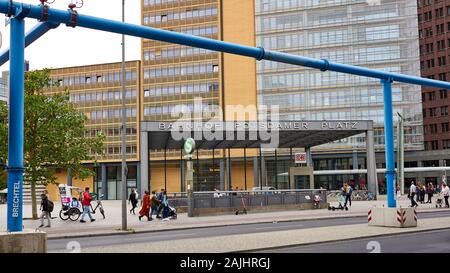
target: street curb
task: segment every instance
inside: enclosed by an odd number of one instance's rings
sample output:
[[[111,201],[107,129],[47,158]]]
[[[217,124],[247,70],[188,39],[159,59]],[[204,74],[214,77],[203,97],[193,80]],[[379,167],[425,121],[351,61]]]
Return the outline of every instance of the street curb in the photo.
[[[224,253],[246,253],[256,251],[261,251],[277,249],[283,248],[298,247],[308,246],[320,244],[326,244],[338,242],[346,242],[358,240],[371,238],[388,237],[400,235],[405,235],[417,233],[434,232],[432,231],[449,230],[450,227],[441,227],[439,228],[435,228],[420,230],[413,230],[402,232],[386,234],[370,235],[357,237],[353,238],[339,239],[333,239],[322,241],[314,242],[302,243],[287,245],[273,246],[275,247],[259,248],[246,250],[229,252]]]
[[[275,220],[266,220],[258,222],[242,223],[222,224],[218,225],[200,226],[180,227],[176,227],[167,229],[153,230],[125,231],[121,231],[111,232],[113,231],[108,232],[91,234],[81,235],[60,235],[52,236],[47,235],[47,240],[69,239],[78,238],[101,237],[106,236],[125,235],[138,234],[153,233],[157,232],[172,231],[186,230],[206,228],[219,227],[223,227],[244,225],[257,224],[262,224],[273,223]],[[276,223],[284,223],[305,221],[320,220],[328,220],[339,219],[343,217],[348,218],[358,218],[367,216],[367,213],[361,213],[353,215],[346,216],[316,217],[297,219],[277,220]],[[442,211],[442,210],[437,209],[435,210],[431,210],[419,212],[420,213],[430,213]]]

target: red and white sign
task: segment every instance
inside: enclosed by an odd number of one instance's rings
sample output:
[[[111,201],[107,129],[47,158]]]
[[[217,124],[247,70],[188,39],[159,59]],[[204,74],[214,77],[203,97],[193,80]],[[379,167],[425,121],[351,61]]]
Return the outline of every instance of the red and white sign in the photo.
[[[306,153],[295,153],[295,163],[298,164],[303,163],[307,163],[307,158]]]

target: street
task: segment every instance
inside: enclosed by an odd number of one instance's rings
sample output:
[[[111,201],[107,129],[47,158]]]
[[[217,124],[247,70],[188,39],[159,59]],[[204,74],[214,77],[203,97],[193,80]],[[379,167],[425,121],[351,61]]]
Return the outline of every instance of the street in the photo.
[[[356,240],[351,240],[342,242],[318,244],[305,246],[280,248],[262,251],[258,253],[450,253],[450,229],[446,229],[444,230],[412,233],[393,236],[375,237]]]
[[[179,230],[156,231],[145,233],[118,235],[91,237],[87,237],[60,239],[48,239],[48,252],[69,250],[70,243],[75,241],[82,248],[102,247],[140,244],[152,242],[168,242],[176,240],[185,239],[205,238],[209,237],[233,235],[257,233],[265,233],[269,237],[271,232],[296,230],[325,227],[334,227],[341,228],[341,226],[367,223],[367,217],[345,217],[334,219],[306,220],[295,221],[237,225],[201,228],[195,228]],[[450,217],[450,211],[446,210],[431,212],[423,212],[418,214],[419,219],[424,219]]]

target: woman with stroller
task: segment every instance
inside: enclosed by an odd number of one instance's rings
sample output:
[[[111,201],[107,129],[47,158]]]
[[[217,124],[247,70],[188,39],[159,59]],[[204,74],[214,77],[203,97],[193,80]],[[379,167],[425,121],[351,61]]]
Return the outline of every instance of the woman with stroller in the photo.
[[[427,191],[428,197],[427,203],[432,203],[432,200],[431,200],[434,193],[434,188],[432,183],[430,183],[432,182],[428,183]]]

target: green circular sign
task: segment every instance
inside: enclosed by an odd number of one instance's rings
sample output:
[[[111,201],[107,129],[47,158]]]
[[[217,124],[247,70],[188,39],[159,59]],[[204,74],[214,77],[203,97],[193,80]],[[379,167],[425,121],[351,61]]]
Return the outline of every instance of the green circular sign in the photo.
[[[190,154],[194,151],[195,147],[195,140],[191,138],[190,138],[186,139],[186,140],[184,144],[184,151],[186,154]]]

